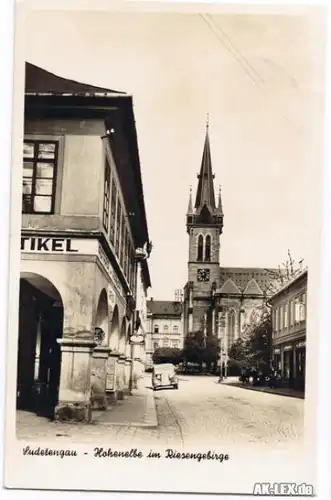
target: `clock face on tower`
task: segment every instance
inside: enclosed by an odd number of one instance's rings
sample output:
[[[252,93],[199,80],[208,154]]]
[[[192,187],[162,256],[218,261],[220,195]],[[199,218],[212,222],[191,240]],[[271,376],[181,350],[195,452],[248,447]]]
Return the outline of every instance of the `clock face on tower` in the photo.
[[[197,272],[197,280],[200,282],[208,282],[210,278],[210,270],[208,269],[198,269]]]

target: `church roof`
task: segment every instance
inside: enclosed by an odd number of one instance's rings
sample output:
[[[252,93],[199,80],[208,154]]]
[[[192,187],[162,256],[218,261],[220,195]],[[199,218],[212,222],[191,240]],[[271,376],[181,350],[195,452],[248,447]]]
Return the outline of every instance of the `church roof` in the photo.
[[[25,94],[55,94],[59,95],[63,94],[82,95],[101,95],[106,96],[110,94],[125,95],[125,93],[91,85],[60,77],[46,70],[28,62],[26,62],[25,68],[26,72],[25,77]]]
[[[219,293],[226,294],[235,294],[242,293],[230,277],[223,285],[220,289],[219,292]]]
[[[205,141],[201,165],[200,173],[197,178],[199,179],[196,197],[195,206],[196,209],[201,209],[205,204],[211,212],[216,210],[215,198],[213,181],[214,177],[212,172],[212,168],[210,146],[209,135],[207,126]]]
[[[271,284],[275,281],[274,273],[278,273],[278,269],[252,268],[240,268],[220,267],[220,291],[229,279],[230,279],[240,291],[240,293],[251,294],[260,294],[268,291]],[[221,292],[224,293],[235,293],[233,292]]]
[[[251,295],[262,295],[263,293],[260,287],[254,278],[253,279],[249,281],[244,291],[244,294]]]
[[[166,316],[175,316],[179,318],[181,317],[183,307],[181,302],[176,301],[172,301],[156,300],[155,299],[147,301],[147,311],[154,316],[162,317]]]

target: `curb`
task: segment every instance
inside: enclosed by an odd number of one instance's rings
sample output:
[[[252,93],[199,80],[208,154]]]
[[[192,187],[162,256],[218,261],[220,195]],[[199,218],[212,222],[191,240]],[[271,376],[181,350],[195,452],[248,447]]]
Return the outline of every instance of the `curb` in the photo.
[[[278,396],[291,397],[295,399],[303,399],[304,401],[305,397],[304,396],[297,394],[299,395],[285,393],[275,392],[271,390],[265,390],[257,389],[252,387],[239,385],[235,384],[224,383],[220,385],[224,385],[230,387],[236,387],[236,388],[248,390],[256,392],[272,394]]]

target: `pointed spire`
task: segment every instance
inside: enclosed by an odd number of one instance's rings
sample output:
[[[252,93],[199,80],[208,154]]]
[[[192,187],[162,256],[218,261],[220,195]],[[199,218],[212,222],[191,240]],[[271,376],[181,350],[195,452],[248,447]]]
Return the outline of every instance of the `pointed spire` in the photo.
[[[188,209],[187,214],[193,214],[193,210],[192,197],[192,186],[190,186],[190,193],[189,198]]]
[[[219,215],[223,215],[222,199],[221,188],[222,190],[221,185],[219,185],[218,202],[218,204],[217,211]]]
[[[202,209],[205,204],[208,207],[210,211],[214,211],[216,208],[213,182],[214,176],[212,172],[211,157],[209,137],[209,113],[207,116],[205,141],[200,172],[198,176],[199,181],[198,186],[195,204],[195,209]]]

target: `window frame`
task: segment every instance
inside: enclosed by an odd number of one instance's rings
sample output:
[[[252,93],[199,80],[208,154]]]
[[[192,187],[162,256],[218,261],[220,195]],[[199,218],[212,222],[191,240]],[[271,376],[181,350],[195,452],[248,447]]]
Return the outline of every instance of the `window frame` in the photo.
[[[61,137],[57,136],[37,134],[25,134],[23,138],[23,147],[26,144],[33,144],[34,148],[34,154],[33,158],[28,158],[24,156],[24,149],[23,149],[22,168],[22,211],[21,209],[23,215],[52,215],[56,214],[58,193],[60,192],[59,185],[59,173],[61,161]],[[36,180],[41,179],[48,179],[50,178],[37,177],[37,163],[53,163],[53,177],[49,180],[52,180],[52,190],[51,195],[40,195],[36,194]],[[23,185],[24,179],[31,179],[24,176],[24,164],[29,162],[33,164],[31,183],[31,201],[32,209],[27,211],[23,210]],[[38,151],[37,147],[41,144],[55,144],[54,159],[47,160],[37,157]],[[50,211],[35,211],[33,207],[35,196],[39,196],[47,198],[51,198],[51,206]]]

